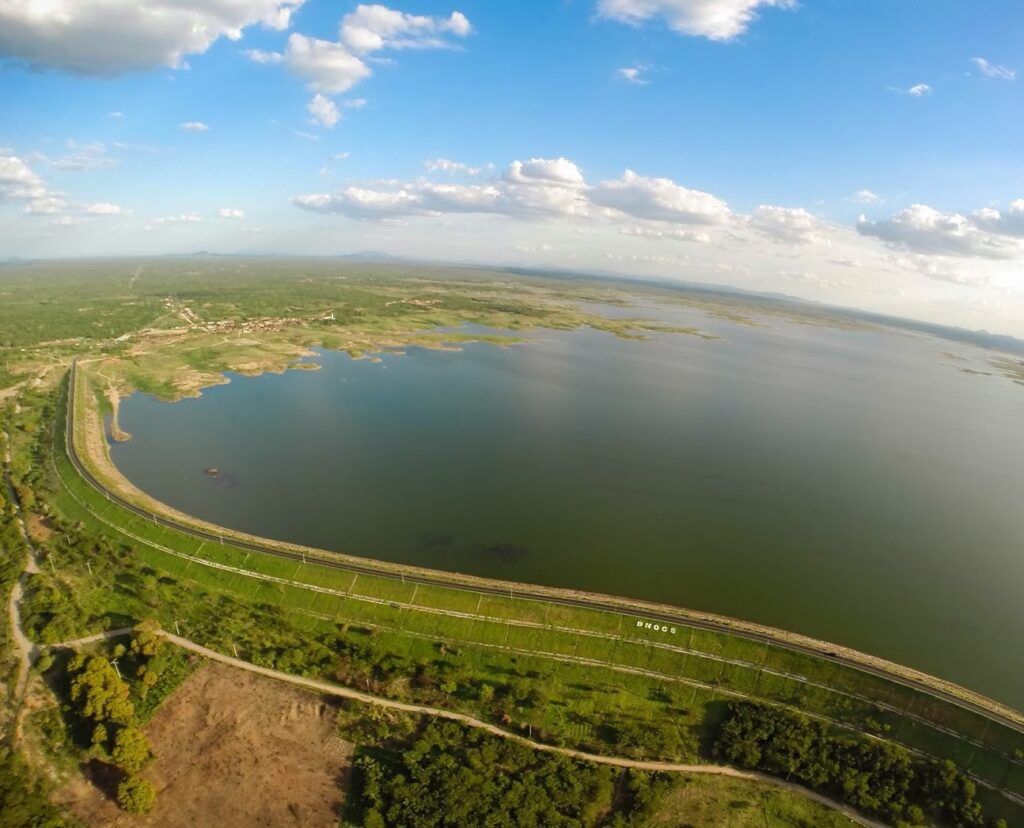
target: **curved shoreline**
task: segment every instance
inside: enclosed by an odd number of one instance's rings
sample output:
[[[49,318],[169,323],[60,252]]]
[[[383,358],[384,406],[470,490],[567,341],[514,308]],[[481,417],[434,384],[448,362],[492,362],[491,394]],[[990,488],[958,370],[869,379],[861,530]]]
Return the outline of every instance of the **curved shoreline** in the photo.
[[[369,559],[263,538],[212,524],[177,511],[138,489],[122,475],[110,459],[101,420],[94,409],[75,419],[75,404],[79,389],[74,361],[69,369],[65,451],[76,471],[89,485],[124,508],[156,524],[214,543],[228,541],[235,546],[293,560],[311,560],[321,565],[339,569],[422,584],[628,614],[651,621],[677,623],[766,643],[840,664],[900,684],[978,714],[1024,734],[1024,713],[951,682],[847,647],[739,619],[664,604],[595,593],[479,577]],[[75,444],[79,426],[90,468],[83,463]]]

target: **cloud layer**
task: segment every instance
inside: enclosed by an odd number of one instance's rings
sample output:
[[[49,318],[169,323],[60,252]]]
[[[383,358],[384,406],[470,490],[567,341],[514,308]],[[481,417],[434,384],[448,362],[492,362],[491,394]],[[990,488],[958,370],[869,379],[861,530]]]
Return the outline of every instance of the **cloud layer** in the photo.
[[[279,30],[287,28],[292,14],[304,0],[218,0],[202,3],[177,0],[134,0],[127,2],[112,0],[51,0],[43,4],[35,0],[4,0],[0,5],[0,54],[25,62],[34,68],[49,68],[82,75],[108,76],[163,66],[180,67],[187,55],[204,53],[220,37],[238,41],[246,27],[256,24]]]
[[[914,204],[896,213],[888,220],[870,221],[862,216],[857,224],[858,231],[864,235],[877,237],[895,248],[918,253],[980,258],[999,260],[1019,258],[1024,252],[1020,240],[1024,235],[1024,199],[1013,201],[1005,214],[990,208],[980,210],[969,216],[955,212],[945,213],[926,205]]]
[[[681,34],[703,37],[718,41],[729,41],[743,34],[756,17],[760,9],[773,7],[787,9],[796,7],[796,0],[598,0],[597,8],[600,16],[627,23],[638,24],[659,18],[673,30]]]

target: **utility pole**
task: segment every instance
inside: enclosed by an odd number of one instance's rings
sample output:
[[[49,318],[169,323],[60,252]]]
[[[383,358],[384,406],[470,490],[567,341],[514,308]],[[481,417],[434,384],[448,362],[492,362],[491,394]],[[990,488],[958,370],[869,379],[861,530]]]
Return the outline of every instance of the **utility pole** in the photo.
[[[120,673],[118,666],[118,659],[112,659],[111,663],[117,673],[118,677],[123,679],[122,675]]]
[[[175,624],[176,636],[177,634],[180,638],[180,632],[177,619],[174,623]]]

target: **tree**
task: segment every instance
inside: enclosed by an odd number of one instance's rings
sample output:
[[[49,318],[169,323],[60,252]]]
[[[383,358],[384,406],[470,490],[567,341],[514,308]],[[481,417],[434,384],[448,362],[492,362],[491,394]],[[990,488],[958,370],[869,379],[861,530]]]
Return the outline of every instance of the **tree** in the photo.
[[[137,773],[143,769],[152,757],[150,746],[144,734],[138,728],[129,726],[120,729],[116,734],[112,754],[113,761],[120,768],[131,774]]]
[[[117,801],[120,807],[129,813],[140,815],[147,814],[151,809],[155,800],[155,789],[150,781],[138,776],[129,776],[119,784],[117,791]]]
[[[114,667],[102,657],[92,656],[86,660],[79,655],[72,663],[71,668],[76,674],[71,683],[71,699],[80,703],[80,713],[85,717],[93,719],[96,723],[107,721],[128,722],[134,714],[134,709],[129,698],[129,687],[118,675]]]
[[[97,724],[93,730],[91,741],[91,747],[105,752],[108,739],[108,732],[106,727],[102,724]]]

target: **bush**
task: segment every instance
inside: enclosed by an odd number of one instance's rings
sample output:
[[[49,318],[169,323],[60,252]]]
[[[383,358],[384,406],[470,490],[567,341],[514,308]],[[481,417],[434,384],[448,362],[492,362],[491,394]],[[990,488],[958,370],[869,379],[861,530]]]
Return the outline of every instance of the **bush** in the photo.
[[[128,813],[140,815],[147,814],[151,809],[154,803],[156,793],[153,785],[148,780],[138,776],[129,776],[119,784],[117,791],[117,801],[119,806]]]
[[[131,774],[137,773],[142,770],[151,759],[150,745],[144,734],[137,728],[128,726],[121,729],[116,734],[111,758],[118,767]]]

